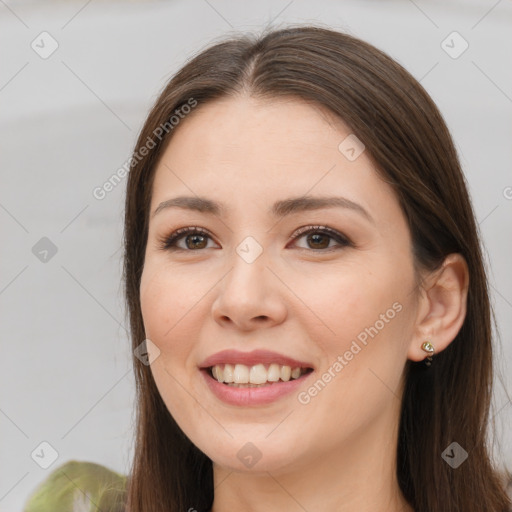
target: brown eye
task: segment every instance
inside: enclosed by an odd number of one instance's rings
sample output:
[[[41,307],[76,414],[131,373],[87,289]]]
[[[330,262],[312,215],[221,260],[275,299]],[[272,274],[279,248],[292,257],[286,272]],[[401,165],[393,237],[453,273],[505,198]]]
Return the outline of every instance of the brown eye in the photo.
[[[298,230],[292,238],[293,242],[304,237],[307,241],[307,246],[299,249],[310,249],[314,251],[327,252],[349,246],[353,246],[352,242],[346,237],[337,231],[325,226],[307,226]],[[192,227],[178,229],[160,241],[160,247],[162,250],[179,251],[196,251],[208,248],[208,240],[213,240],[208,231],[202,228]],[[184,246],[178,244],[184,239]],[[335,244],[331,245],[332,240]]]
[[[328,247],[330,243],[331,237],[325,234],[320,233],[312,233],[307,236],[307,239],[308,243],[312,244],[314,249],[323,249]]]
[[[210,234],[205,230],[201,228],[189,227],[191,228],[182,228],[172,233],[160,241],[160,247],[164,250],[174,250],[193,251],[207,248],[208,239],[211,239]],[[183,239],[185,243],[185,247],[177,245]]]
[[[321,252],[327,252],[349,246],[353,246],[351,241],[340,233],[332,229],[325,226],[306,226],[297,231],[292,238],[295,241],[305,237],[307,245],[307,247],[298,247],[301,249],[308,249],[317,250]],[[332,241],[337,242],[333,245],[330,245]]]
[[[208,238],[203,235],[197,234],[190,234],[192,235],[187,235],[185,238],[185,242],[188,248],[191,249],[201,249],[207,246],[207,242],[205,243],[206,238]]]

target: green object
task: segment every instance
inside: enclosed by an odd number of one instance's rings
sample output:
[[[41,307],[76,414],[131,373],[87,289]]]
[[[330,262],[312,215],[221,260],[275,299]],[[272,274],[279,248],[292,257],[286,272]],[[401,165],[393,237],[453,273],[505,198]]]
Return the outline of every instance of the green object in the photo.
[[[124,506],[126,498],[126,491],[127,477],[110,470],[102,465],[89,462],[80,462],[72,460],[55,469],[36,489],[26,502],[23,512],[124,512]]]

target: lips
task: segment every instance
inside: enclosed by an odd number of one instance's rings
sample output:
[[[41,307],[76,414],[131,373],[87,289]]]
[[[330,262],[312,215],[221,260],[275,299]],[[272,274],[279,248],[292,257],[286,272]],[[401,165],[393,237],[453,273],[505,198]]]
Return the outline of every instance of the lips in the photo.
[[[207,369],[201,369],[199,373],[202,377],[207,388],[217,399],[231,406],[244,407],[256,407],[269,405],[280,400],[290,399],[293,395],[298,393],[300,389],[304,387],[310,382],[314,375],[314,371],[310,370],[297,378],[286,381],[271,382],[267,382],[263,384],[227,384],[219,381],[215,378],[213,378]]]
[[[207,369],[213,366],[223,364],[242,364],[248,366],[253,366],[259,364],[270,364],[275,363],[292,367],[292,368],[299,367],[309,369],[314,369],[312,363],[297,360],[276,352],[265,350],[256,350],[249,352],[245,352],[234,350],[225,350],[216,353],[210,356],[199,365],[200,369]]]

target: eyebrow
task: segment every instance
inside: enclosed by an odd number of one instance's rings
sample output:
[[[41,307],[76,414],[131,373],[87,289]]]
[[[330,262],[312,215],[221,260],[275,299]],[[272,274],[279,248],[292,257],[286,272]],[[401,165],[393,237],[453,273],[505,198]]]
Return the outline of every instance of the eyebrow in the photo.
[[[301,212],[337,207],[351,210],[361,215],[374,225],[376,223],[367,210],[361,205],[346,198],[334,196],[302,196],[276,201],[267,213],[275,217],[282,217]],[[221,216],[227,213],[229,209],[223,204],[203,197],[195,196],[180,196],[161,202],[152,214],[153,217],[163,210],[175,207],[209,214],[217,216]]]

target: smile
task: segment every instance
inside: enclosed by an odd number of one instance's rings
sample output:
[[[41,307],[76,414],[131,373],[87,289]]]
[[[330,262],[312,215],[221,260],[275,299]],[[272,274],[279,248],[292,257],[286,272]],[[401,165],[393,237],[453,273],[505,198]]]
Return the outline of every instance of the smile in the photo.
[[[270,364],[268,369],[263,365],[255,365],[251,367],[236,364],[220,365],[202,369],[200,371],[210,392],[218,399],[227,404],[240,407],[259,406],[273,403],[287,396],[298,393],[305,382],[315,372],[310,368],[299,368],[300,373],[298,377],[292,377],[292,372],[297,369],[284,365],[277,365],[279,370],[279,378],[274,381],[268,379],[277,377],[277,369]],[[227,374],[229,379],[230,365],[232,368],[233,382],[220,382],[218,379],[220,370],[223,380],[226,373],[226,366],[228,366]],[[253,367],[260,367],[255,370],[256,375],[260,376],[259,380],[266,379],[264,382],[254,383],[248,381]],[[235,378],[242,380],[247,380],[247,382],[234,382]],[[285,379],[280,378],[283,371]],[[215,370],[217,377],[212,374]]]
[[[276,363],[266,364],[258,364],[250,366],[242,364],[218,364],[208,368],[210,375],[220,383],[224,383],[234,387],[261,387],[273,383],[282,382],[286,382],[297,379],[303,375],[313,370],[311,368],[293,367]]]

